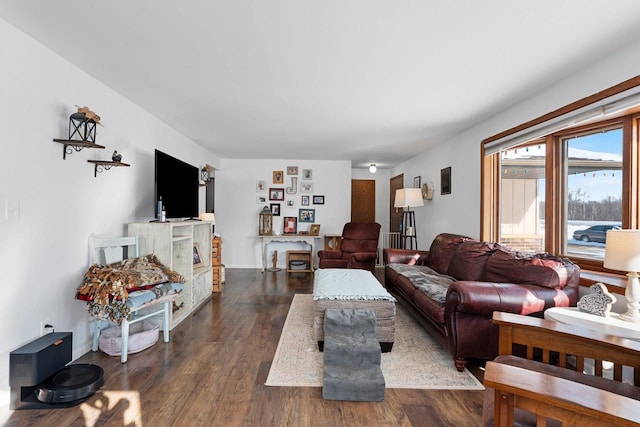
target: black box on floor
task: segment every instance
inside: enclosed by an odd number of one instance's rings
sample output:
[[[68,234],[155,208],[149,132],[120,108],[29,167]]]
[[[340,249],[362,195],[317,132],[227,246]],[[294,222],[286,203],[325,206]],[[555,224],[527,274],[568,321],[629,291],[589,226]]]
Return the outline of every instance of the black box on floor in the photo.
[[[45,335],[15,350],[10,353],[10,364],[9,381],[11,389],[11,396],[10,409],[25,409],[29,407],[45,407],[38,403],[33,390],[43,381],[61,369],[72,360],[72,332],[60,332]]]

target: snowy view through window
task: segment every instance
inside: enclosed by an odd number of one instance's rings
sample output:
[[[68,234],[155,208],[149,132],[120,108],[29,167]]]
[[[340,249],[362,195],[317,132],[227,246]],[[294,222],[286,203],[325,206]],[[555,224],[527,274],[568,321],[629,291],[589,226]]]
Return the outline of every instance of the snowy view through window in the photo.
[[[615,129],[606,131],[563,139],[564,154],[565,186],[564,210],[566,221],[564,229],[565,255],[602,259],[604,254],[606,230],[621,227],[622,209],[622,129]],[[544,251],[545,211],[545,144],[518,147],[502,153],[501,177],[501,243],[521,251]]]

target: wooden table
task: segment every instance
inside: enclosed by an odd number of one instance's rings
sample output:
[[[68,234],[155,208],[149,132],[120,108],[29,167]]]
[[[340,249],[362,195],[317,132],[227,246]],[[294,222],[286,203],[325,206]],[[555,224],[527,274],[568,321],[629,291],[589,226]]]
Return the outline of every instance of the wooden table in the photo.
[[[257,236],[261,238],[262,252],[262,262],[263,266],[261,271],[264,272],[267,267],[267,257],[268,245],[273,242],[282,243],[305,243],[310,247],[311,253],[311,270],[313,270],[313,258],[315,254],[315,239],[320,237],[318,236],[310,235],[288,234],[286,235],[274,236]]]

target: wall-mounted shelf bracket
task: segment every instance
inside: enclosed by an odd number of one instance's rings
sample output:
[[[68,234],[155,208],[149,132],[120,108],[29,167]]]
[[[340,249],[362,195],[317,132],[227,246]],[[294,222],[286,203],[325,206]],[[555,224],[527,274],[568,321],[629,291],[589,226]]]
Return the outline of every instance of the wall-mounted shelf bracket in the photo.
[[[125,163],[121,162],[112,161],[90,160],[87,161],[94,164],[94,177],[97,177],[97,173],[101,173],[105,170],[109,170],[113,167],[130,167],[130,164]]]
[[[58,143],[63,144],[63,159],[66,159],[66,154],[71,154],[75,151],[80,151],[84,148],[90,148],[103,149],[106,147],[86,140],[82,141],[75,140],[61,139],[53,139],[54,142]]]

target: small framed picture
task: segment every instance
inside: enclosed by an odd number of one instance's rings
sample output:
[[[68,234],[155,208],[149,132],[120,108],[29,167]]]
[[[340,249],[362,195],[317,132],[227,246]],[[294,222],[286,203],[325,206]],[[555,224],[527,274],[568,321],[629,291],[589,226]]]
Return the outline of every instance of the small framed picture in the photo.
[[[298,174],[298,166],[287,166],[287,175],[293,175],[297,176]]]
[[[316,205],[324,205],[324,195],[313,195],[313,204]]]
[[[320,224],[312,224],[310,227],[310,235],[318,236],[320,233]]]
[[[302,175],[302,179],[305,180],[312,180],[313,178],[313,176],[312,169],[303,169]]]
[[[306,195],[302,195],[304,196],[301,196],[301,205],[304,206],[309,206],[310,204],[310,196]]]
[[[282,171],[273,171],[273,183],[276,184],[283,184],[284,182],[284,172]]]
[[[298,218],[299,222],[310,223],[314,223],[315,221],[315,209],[299,209],[299,214]]]
[[[296,234],[297,232],[297,218],[295,217],[284,217],[284,223],[283,221],[284,227],[284,234]]]
[[[446,167],[448,168],[441,169],[441,194],[443,195],[447,194],[451,194],[451,167]]]
[[[280,188],[270,188],[269,191],[269,200],[273,200],[282,201],[284,200],[284,189]]]
[[[286,206],[289,207],[295,207],[295,201],[293,200],[287,200],[286,202]]]
[[[256,182],[256,192],[265,192],[266,190],[266,182],[263,180],[259,180],[257,181]]]
[[[194,266],[201,265],[202,263],[202,259],[200,250],[199,245],[198,243],[194,243],[193,246],[193,262]]]
[[[309,182],[310,183],[304,182],[303,181],[300,185],[301,193],[312,193],[313,191],[313,183]]]
[[[280,216],[280,210],[281,204],[279,203],[271,203],[270,206],[271,213],[275,216]]]
[[[413,178],[413,188],[421,188],[421,177],[419,176]]]
[[[260,195],[256,196],[256,203],[261,204],[266,204],[267,202],[267,197],[264,195]]]

